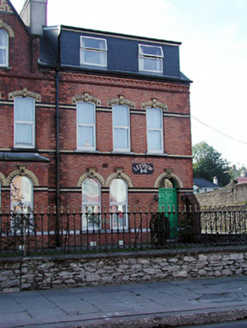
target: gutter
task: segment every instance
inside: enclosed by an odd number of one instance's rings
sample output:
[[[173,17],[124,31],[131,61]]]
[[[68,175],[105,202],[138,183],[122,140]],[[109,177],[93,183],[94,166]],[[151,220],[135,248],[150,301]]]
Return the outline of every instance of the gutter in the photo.
[[[188,84],[193,83],[193,81],[187,78],[184,74],[180,72],[181,76],[179,77],[174,76],[162,75],[163,76],[158,75],[142,74],[135,72],[114,71],[94,69],[88,69],[84,67],[78,66],[54,64],[50,64],[43,62],[39,59],[38,63],[42,68],[55,69],[53,70],[58,69],[62,71],[67,71],[71,73],[78,73],[96,75],[115,77],[126,78],[145,80],[149,81],[168,82],[182,84]]]

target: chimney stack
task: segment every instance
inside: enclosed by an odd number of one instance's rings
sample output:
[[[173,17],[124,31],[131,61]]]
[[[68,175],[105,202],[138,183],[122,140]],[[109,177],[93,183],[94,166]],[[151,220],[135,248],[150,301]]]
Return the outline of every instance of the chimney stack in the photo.
[[[22,10],[21,11],[20,15],[23,21],[28,28],[31,34],[39,36],[43,36],[43,27],[47,25],[47,4],[48,0],[26,0]]]
[[[216,185],[218,185],[218,180],[216,176],[213,178],[213,183]]]

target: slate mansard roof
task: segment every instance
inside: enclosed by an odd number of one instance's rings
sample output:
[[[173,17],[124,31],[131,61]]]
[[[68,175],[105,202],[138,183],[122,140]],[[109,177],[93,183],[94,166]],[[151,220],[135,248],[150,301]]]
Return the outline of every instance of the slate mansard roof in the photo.
[[[43,37],[40,44],[40,65],[44,67],[51,67],[68,70],[94,71],[98,73],[108,73],[120,75],[130,75],[136,77],[145,77],[169,80],[186,83],[192,82],[180,71],[179,51],[180,42],[161,40],[114,33],[93,30],[60,25],[62,26],[45,27]],[[80,64],[80,40],[81,36],[105,39],[107,44],[107,67],[98,67],[84,66]],[[144,45],[161,47],[164,55],[163,60],[163,72],[161,73],[139,71],[138,64],[138,53],[140,44]]]

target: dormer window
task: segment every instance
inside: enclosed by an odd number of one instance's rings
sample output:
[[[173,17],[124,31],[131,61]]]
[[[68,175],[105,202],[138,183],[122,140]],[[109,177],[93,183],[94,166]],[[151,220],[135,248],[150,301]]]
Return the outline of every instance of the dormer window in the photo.
[[[4,30],[0,29],[0,67],[7,67],[8,65],[8,35]]]
[[[143,45],[139,44],[139,71],[162,73],[163,71],[163,59],[164,55],[163,54],[163,50],[161,46],[157,46]]]
[[[107,44],[105,39],[81,36],[80,60],[80,64],[83,65],[98,66],[103,67],[107,67]]]

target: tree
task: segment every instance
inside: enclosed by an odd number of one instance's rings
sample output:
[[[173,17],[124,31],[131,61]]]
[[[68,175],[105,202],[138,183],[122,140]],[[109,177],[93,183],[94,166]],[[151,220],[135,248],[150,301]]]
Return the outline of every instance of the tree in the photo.
[[[211,146],[207,144],[207,143],[203,141],[193,146],[193,174],[194,178],[203,178],[209,181],[213,182],[213,178],[216,176],[218,178],[218,182],[220,186],[224,186],[228,184],[231,179],[229,163],[224,159],[222,159],[221,154]]]

